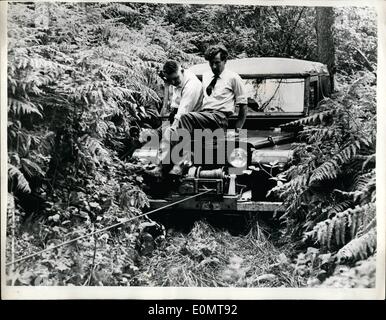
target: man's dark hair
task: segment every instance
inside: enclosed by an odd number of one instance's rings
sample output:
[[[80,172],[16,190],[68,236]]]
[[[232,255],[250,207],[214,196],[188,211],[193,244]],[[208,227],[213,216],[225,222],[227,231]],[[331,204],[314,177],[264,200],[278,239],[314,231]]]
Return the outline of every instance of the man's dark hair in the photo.
[[[169,60],[164,64],[163,69],[163,73],[169,75],[170,75],[178,71],[179,66],[177,62],[173,60]]]
[[[222,61],[227,60],[228,56],[228,51],[225,47],[224,45],[220,44],[219,45],[215,45],[211,46],[206,50],[205,55],[204,54],[206,60],[209,61],[213,60],[218,53],[220,53],[220,57]]]

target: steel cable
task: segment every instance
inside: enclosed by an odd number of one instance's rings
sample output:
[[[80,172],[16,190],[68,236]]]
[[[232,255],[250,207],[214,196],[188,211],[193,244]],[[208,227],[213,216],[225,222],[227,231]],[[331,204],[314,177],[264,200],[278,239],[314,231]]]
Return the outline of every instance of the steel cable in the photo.
[[[174,202],[172,203],[145,213],[134,217],[128,218],[125,220],[95,231],[72,239],[51,247],[49,247],[40,251],[23,257],[15,260],[6,264],[6,267],[23,261],[39,255],[45,252],[56,249],[81,239],[103,232],[121,225],[139,218],[145,216],[172,206],[179,203],[189,200],[207,193],[214,190],[209,188],[208,190]]]

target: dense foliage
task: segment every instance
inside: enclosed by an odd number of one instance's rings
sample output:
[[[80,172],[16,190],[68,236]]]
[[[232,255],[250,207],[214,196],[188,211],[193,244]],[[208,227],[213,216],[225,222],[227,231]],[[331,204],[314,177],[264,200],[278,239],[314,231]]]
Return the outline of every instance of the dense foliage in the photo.
[[[156,126],[163,93],[163,84],[157,73],[163,62],[170,58],[176,59],[187,65],[202,61],[203,53],[208,45],[222,41],[229,49],[231,57],[262,56],[278,56],[317,60],[314,7],[282,7],[135,4],[129,3],[9,3],[8,19],[8,236],[7,257],[11,260],[107,226],[124,218],[138,215],[147,204],[141,173],[141,164],[127,159],[136,145],[137,128]],[[285,255],[280,261],[271,256],[262,262],[267,265],[261,270],[251,267],[254,278],[261,271],[272,272],[277,264],[287,280],[271,280],[270,285],[306,285],[306,280],[292,280],[291,276],[302,271],[312,258],[316,271],[329,254],[338,263],[366,258],[375,251],[375,92],[376,40],[375,13],[367,8],[336,8],[334,30],[337,52],[336,57],[338,92],[334,98],[323,100],[314,116],[301,120],[303,140],[297,146],[297,161],[286,173],[286,178],[294,178],[276,190],[289,206],[282,220],[286,222],[285,234],[295,240],[303,238],[306,246],[320,246],[300,256],[295,264],[290,264]],[[9,279],[12,284],[34,284],[117,285],[160,284],[157,279],[146,279],[138,248],[138,221],[49,252],[17,265]],[[207,226],[198,224],[192,232],[192,241],[200,242],[197,238]],[[207,278],[191,282],[201,285],[212,285]],[[237,285],[251,285],[251,279],[242,278]],[[262,250],[272,250],[271,245],[258,243]],[[314,276],[319,272],[307,271],[301,276]],[[257,242],[251,235],[246,248]],[[224,241],[235,242],[230,236],[224,234]],[[174,284],[183,285],[185,280],[178,278]],[[167,267],[166,261],[158,261],[159,266]],[[219,258],[225,264],[224,255],[219,253]]]
[[[176,47],[167,31],[155,21],[141,21],[144,15],[151,15],[146,6],[137,12],[124,5],[112,4],[45,3],[41,4],[10,4],[9,11],[8,80],[8,112],[9,200],[12,204],[14,195],[23,208],[20,212],[28,222],[36,219],[55,228],[43,228],[41,237],[45,245],[51,237],[62,237],[81,221],[86,222],[81,232],[108,224],[127,215],[135,214],[148,203],[146,197],[139,187],[143,181],[133,173],[141,167],[127,164],[122,161],[130,145],[132,129],[155,117],[160,99],[160,79],[156,76],[159,65],[169,57],[179,57],[185,61],[190,58]],[[136,27],[129,27],[122,18],[126,19]]]
[[[315,240],[324,252],[337,252],[335,257],[338,262],[356,261],[367,257],[376,251],[375,194],[375,152],[376,122],[375,79],[373,74],[364,72],[351,83],[346,79],[346,85],[333,99],[324,99],[315,114],[297,121],[291,122],[287,126],[302,124],[303,128],[300,134],[304,141],[298,144],[296,150],[297,158],[294,164],[283,174],[290,181],[273,189],[287,204],[287,212],[281,219],[287,219],[287,231],[295,238],[304,233],[306,243]]]

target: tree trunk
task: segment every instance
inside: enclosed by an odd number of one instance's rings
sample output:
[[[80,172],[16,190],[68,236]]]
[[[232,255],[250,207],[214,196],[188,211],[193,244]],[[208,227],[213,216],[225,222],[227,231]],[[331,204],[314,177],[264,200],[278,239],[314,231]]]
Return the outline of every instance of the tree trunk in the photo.
[[[335,49],[333,33],[334,16],[334,12],[332,7],[316,7],[316,24],[317,42],[318,60],[323,63],[327,65],[330,75],[330,85],[331,91],[334,91],[334,85],[335,63]]]

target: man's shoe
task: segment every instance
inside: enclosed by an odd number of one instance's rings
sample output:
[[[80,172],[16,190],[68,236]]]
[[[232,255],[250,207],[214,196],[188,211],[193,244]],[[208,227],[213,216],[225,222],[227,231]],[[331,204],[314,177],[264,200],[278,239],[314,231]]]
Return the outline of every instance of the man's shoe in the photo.
[[[177,177],[181,177],[183,172],[183,170],[180,165],[176,164],[175,164],[172,169],[169,173],[169,175]]]
[[[150,176],[158,178],[162,178],[163,174],[162,169],[162,167],[158,165],[154,166],[149,166],[144,168],[145,173],[149,175]]]
[[[176,177],[181,177],[186,170],[193,165],[191,161],[184,160],[186,161],[183,161],[179,164],[175,164],[172,169],[168,174]]]

